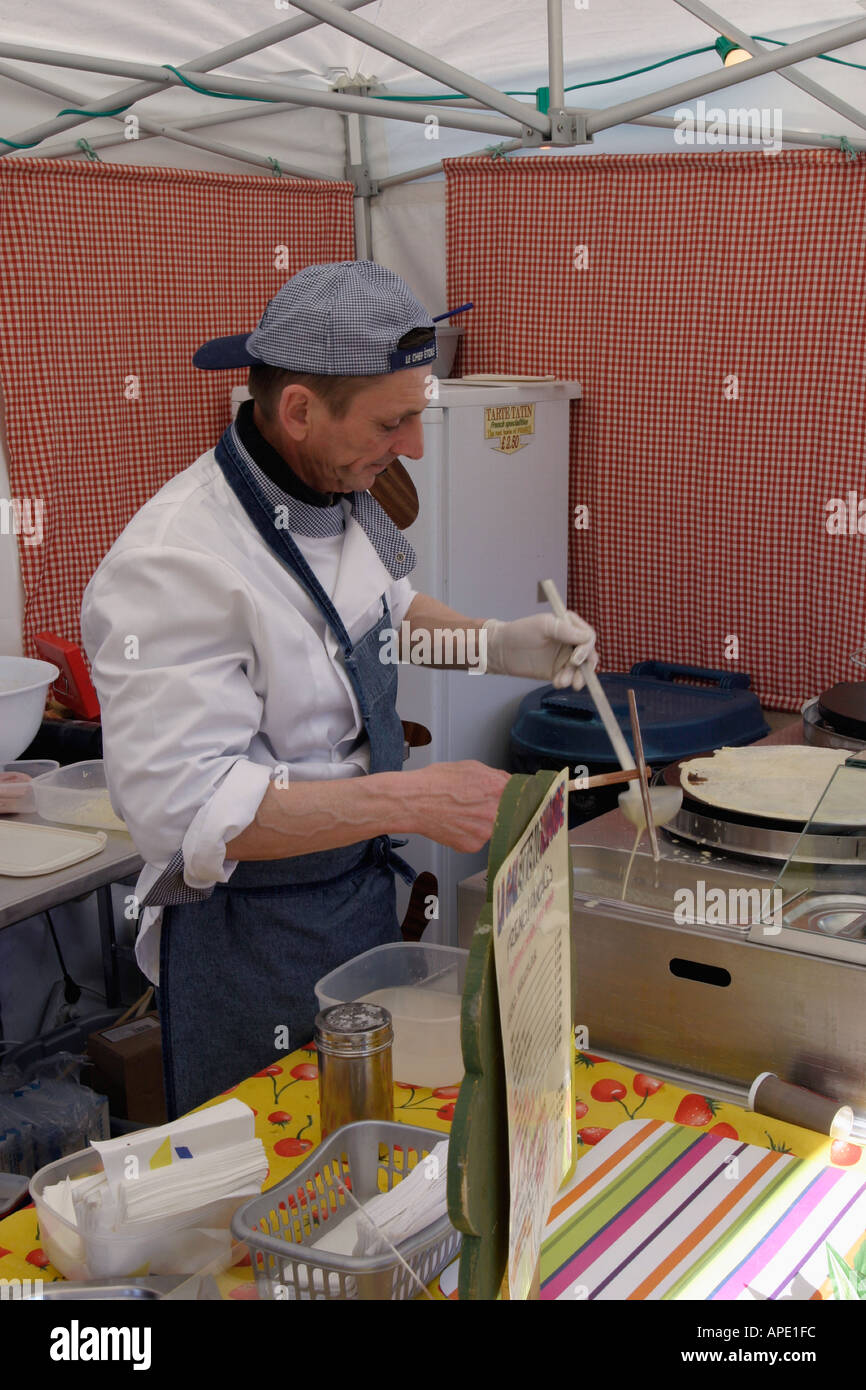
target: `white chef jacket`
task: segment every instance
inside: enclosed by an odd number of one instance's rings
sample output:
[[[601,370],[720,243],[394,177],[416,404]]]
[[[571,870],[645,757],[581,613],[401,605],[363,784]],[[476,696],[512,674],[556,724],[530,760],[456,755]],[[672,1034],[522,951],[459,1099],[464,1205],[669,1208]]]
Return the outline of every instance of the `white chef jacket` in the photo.
[[[140,902],[181,849],[186,883],[197,890],[228,882],[238,862],[225,859],[225,844],[252,822],[271,778],[285,768],[290,782],[362,775],[369,771],[369,745],[338,641],[287,565],[269,549],[242,507],[210,450],[168,482],[132,519],[94,573],[82,599],[82,634],[100,704],[107,781],[113,808],[124,819],[145,866],[135,887]],[[397,630],[416,594],[407,578],[393,579],[345,498],[346,528],[340,536],[292,537],[335,606],[352,641],[358,641],[383,615],[381,596],[385,595]],[[158,984],[161,907],[142,910],[135,955],[146,977]]]

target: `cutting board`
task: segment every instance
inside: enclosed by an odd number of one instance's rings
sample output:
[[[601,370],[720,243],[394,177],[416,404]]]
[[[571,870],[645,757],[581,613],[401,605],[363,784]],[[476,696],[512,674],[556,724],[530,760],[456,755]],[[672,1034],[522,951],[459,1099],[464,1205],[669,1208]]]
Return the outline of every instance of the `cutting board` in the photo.
[[[66,868],[100,852],[107,842],[107,835],[101,831],[89,833],[23,822],[7,821],[0,823],[0,875],[15,876],[36,876]]]

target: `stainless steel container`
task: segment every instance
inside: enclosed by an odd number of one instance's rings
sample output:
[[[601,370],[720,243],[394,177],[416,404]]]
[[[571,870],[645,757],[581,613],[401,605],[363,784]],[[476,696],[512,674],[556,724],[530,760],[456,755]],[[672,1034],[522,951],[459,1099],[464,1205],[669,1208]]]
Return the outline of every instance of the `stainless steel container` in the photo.
[[[340,1126],[364,1120],[393,1120],[392,1044],[393,1040],[392,1018],[388,1010],[372,1003],[345,1003],[332,1006],[316,1015],[314,1035],[319,1061],[319,1093],[322,1139]]]
[[[745,861],[685,843],[667,844],[658,865],[643,849],[632,864],[627,902],[620,899],[634,831],[616,811],[575,829],[569,834],[575,886],[572,946],[574,1020],[588,1031],[587,1049],[694,1090],[702,1089],[745,1106],[750,1084],[759,1072],[771,1070],[788,1082],[813,1090],[855,1110],[855,1133],[862,1133],[866,1118],[866,936],[847,935],[862,930],[863,906],[854,895],[839,897],[832,909],[826,892],[793,901],[783,914],[783,925],[770,932],[745,920],[722,926],[675,920],[675,895],[685,889],[723,889],[727,900],[738,890],[772,890],[782,866],[764,861]],[[461,883],[458,894],[460,944],[467,947],[486,896],[485,876],[480,874]]]

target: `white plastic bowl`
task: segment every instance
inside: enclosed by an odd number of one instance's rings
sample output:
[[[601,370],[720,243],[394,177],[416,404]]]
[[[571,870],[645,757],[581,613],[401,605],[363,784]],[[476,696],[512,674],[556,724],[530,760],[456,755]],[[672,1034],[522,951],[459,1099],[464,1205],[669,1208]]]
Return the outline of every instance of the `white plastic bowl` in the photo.
[[[32,784],[36,802],[36,811],[45,820],[83,827],[97,827],[105,830],[126,831],[128,827],[112,810],[102,759],[71,764],[34,779]]]
[[[60,673],[55,665],[41,660],[14,656],[0,656],[0,764],[16,759],[30,744],[38,731],[43,717],[48,689]]]

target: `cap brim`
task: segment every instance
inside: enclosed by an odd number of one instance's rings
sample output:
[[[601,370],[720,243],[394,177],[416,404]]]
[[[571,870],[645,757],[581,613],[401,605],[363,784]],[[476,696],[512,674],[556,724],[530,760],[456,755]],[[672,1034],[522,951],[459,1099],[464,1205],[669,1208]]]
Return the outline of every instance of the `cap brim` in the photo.
[[[195,367],[205,370],[214,370],[247,367],[260,364],[261,360],[250,353],[245,346],[250,333],[243,333],[213,339],[207,342],[196,351],[192,360]]]

